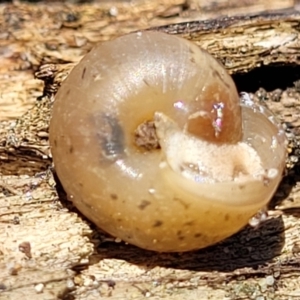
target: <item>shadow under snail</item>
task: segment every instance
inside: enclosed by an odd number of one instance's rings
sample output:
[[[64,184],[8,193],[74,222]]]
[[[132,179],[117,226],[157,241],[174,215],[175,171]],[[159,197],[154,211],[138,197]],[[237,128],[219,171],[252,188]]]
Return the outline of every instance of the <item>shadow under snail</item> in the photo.
[[[142,248],[162,252],[186,251],[202,248],[222,240],[240,230],[263,207],[269,202],[281,179],[286,157],[285,133],[273,116],[265,107],[256,105],[247,97],[240,101],[234,82],[219,62],[202,49],[186,39],[157,32],[148,31],[129,34],[98,45],[91,50],[72,71],[64,82],[56,95],[50,127],[50,143],[56,172],[69,198],[82,213],[99,227],[113,236]]]

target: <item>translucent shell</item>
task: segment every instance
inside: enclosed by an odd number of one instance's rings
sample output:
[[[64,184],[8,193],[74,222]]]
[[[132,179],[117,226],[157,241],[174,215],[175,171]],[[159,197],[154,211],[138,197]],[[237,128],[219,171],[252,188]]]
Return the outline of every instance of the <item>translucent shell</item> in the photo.
[[[279,183],[285,162],[285,136],[278,123],[266,109],[255,105],[246,97],[241,103],[232,79],[218,62],[206,52],[187,40],[157,32],[144,32],[131,34],[98,45],[74,68],[57,93],[50,125],[50,141],[56,172],[67,194],[81,212],[98,226],[112,235],[142,248],[164,252],[199,249],[215,243],[239,231],[256,212],[268,203]],[[141,147],[136,140],[136,132],[141,124],[145,124],[145,139],[155,139],[161,148]]]

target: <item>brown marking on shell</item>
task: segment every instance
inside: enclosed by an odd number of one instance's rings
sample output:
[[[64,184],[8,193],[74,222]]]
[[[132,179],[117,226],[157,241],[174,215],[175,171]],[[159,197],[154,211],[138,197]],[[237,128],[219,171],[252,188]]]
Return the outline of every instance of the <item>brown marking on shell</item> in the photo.
[[[118,195],[114,193],[112,193],[111,195],[110,193],[110,198],[113,200],[118,200]]]
[[[82,72],[81,79],[82,77],[82,81],[84,79],[86,71],[86,68],[84,68]]]
[[[163,225],[163,221],[159,220],[156,220],[154,224],[153,223],[153,227],[159,227]]]
[[[146,200],[142,200],[138,206],[140,210],[143,210],[147,208],[151,203],[150,201]]]

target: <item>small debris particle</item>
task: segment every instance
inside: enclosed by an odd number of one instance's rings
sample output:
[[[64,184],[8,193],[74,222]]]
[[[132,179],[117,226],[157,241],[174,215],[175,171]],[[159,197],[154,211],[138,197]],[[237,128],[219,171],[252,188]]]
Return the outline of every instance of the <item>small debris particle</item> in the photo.
[[[116,6],[112,6],[109,10],[109,12],[110,16],[115,17],[118,15],[118,8]]]
[[[143,148],[146,150],[150,150],[159,149],[160,147],[157,135],[156,136],[156,131],[155,126],[153,121],[145,121],[137,127],[134,134],[135,134],[135,144],[139,147]]]
[[[88,277],[84,279],[83,285],[87,287],[92,287],[93,286],[93,282],[94,282],[93,278],[89,277]]]
[[[7,267],[8,269],[8,273],[11,275],[18,275],[18,273],[21,269],[23,267],[19,264],[15,263],[10,263],[10,265],[9,263]]]
[[[106,282],[108,286],[109,287],[114,288],[116,286],[116,282],[112,280],[107,280]]]
[[[14,216],[12,223],[15,225],[19,225],[20,223],[20,221],[19,216]]]
[[[146,298],[148,298],[152,295],[151,294],[150,292],[146,292],[145,295]]]
[[[299,255],[300,253],[300,242],[295,242],[292,248],[292,253],[295,255]]]
[[[43,131],[39,131],[37,134],[38,137],[43,138],[48,138],[49,136],[48,132]]]
[[[25,254],[28,258],[32,258],[31,251],[31,246],[30,242],[25,241],[25,242],[20,243],[19,246],[19,251]]]
[[[282,90],[280,89],[276,89],[270,93],[271,100],[275,102],[279,102],[281,99],[282,94]]]
[[[44,284],[42,283],[35,285],[35,289],[37,293],[42,293],[44,288]]]
[[[71,290],[73,290],[75,288],[75,284],[73,280],[70,278],[68,279],[66,284],[68,289]]]
[[[273,286],[275,282],[275,280],[273,276],[271,275],[270,275],[266,277],[266,284],[269,286]]]

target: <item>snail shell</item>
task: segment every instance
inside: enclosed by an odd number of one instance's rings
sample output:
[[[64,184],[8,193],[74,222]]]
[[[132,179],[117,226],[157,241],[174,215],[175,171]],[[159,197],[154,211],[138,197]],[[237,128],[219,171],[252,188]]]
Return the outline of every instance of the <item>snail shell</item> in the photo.
[[[237,91],[231,78],[220,64],[206,52],[185,39],[156,32],[140,32],[127,35],[98,45],[74,68],[57,93],[50,126],[50,141],[56,172],[69,198],[83,214],[101,228],[116,237],[142,248],[158,251],[187,251],[211,245],[231,235],[241,229],[256,212],[267,204],[280,181],[285,159],[285,135],[270,113],[263,107],[255,105],[247,98],[240,103]]]

